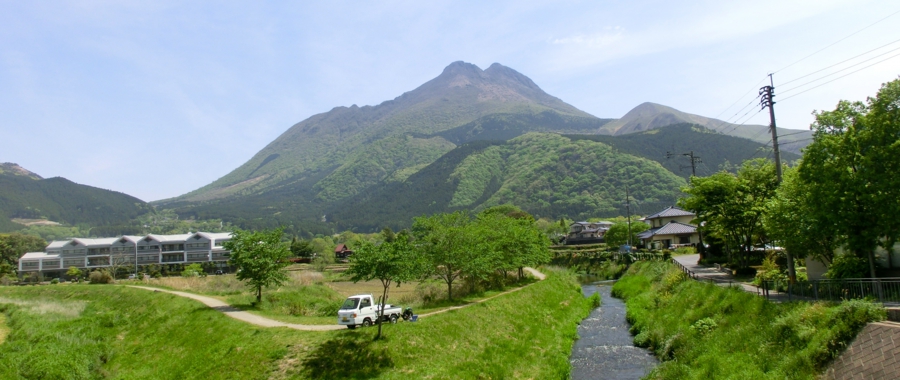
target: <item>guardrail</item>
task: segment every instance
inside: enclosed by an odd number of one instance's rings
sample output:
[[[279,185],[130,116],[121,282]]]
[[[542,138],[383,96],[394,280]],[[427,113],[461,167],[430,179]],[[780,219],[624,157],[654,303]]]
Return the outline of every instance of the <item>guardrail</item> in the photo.
[[[760,286],[767,298],[771,290],[782,291],[791,297],[798,297],[802,299],[839,301],[850,299],[860,299],[869,298],[882,303],[900,303],[900,278],[860,278],[858,279],[835,279],[804,281],[799,281],[792,284],[786,281],[763,281]]]
[[[738,284],[734,281],[730,279],[728,280],[719,279],[701,276],[686,267],[681,263],[676,260],[677,259],[672,258],[671,261],[673,263],[684,273],[690,278],[696,281],[709,283],[716,284],[724,284],[730,286]]]

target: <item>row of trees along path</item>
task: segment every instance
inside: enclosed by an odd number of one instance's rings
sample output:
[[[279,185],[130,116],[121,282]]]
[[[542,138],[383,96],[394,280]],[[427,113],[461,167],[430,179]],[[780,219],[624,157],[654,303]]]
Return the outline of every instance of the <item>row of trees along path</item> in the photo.
[[[255,325],[265,327],[285,327],[298,330],[311,331],[324,331],[346,329],[341,325],[309,325],[288,323],[267,318],[239,309],[215,298],[184,292],[167,290],[151,287],[130,285],[129,287],[157,292],[164,292],[199,301],[209,307],[219,311],[232,318]],[[525,285],[484,299],[478,300],[468,304],[450,307],[425,314],[419,315],[419,318],[427,317],[433,315],[470,306],[479,303],[520,290],[533,284]],[[525,270],[539,280],[544,280],[546,276],[533,268],[526,267]]]

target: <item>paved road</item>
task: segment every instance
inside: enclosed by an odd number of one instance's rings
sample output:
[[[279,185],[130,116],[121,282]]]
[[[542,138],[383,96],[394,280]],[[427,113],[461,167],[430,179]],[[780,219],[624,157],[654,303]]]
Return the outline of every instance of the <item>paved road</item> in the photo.
[[[689,255],[677,256],[673,259],[693,272],[700,280],[711,280],[721,286],[740,286],[744,291],[763,296],[763,291],[759,287],[746,283],[736,281],[731,273],[720,270],[713,266],[699,265],[699,254]],[[768,300],[775,302],[783,302],[792,299],[785,293],[781,293],[774,290],[769,290]],[[798,300],[798,296],[793,296],[793,300]]]
[[[265,327],[286,327],[298,330],[313,331],[323,331],[345,329],[347,327],[340,325],[307,325],[287,323],[267,318],[244,311],[234,307],[220,300],[213,298],[185,292],[173,291],[149,287],[128,285],[129,287],[136,288],[158,292],[165,292],[192,299],[199,301],[209,307],[219,311],[230,317],[252,324]]]

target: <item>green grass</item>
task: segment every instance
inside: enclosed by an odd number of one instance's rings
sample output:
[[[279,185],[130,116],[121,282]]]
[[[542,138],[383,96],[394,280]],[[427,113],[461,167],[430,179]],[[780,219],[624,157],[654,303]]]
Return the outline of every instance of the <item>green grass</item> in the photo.
[[[548,278],[513,293],[454,311],[423,318],[417,322],[383,326],[384,339],[374,340],[377,328],[320,332],[297,331],[284,328],[258,328],[228,317],[193,300],[165,293],[108,285],[62,285],[0,288],[0,312],[5,316],[10,333],[0,348],[0,378],[7,379],[213,379],[312,378],[321,379],[344,378],[567,378],[569,371],[568,357],[576,336],[576,326],[588,313],[594,300],[583,297],[572,273],[550,269]]]
[[[336,378],[439,378],[443,379],[472,378],[521,378],[552,379],[567,378],[570,371],[568,358],[577,335],[576,327],[598,300],[583,297],[572,273],[554,270],[547,279],[514,293],[461,309],[424,318],[415,323],[402,323],[384,326],[385,339],[373,340],[377,329],[354,330],[326,342],[300,361],[305,363],[299,374],[305,377],[329,379]]]
[[[0,294],[0,309],[7,318],[10,332],[5,343],[0,346],[0,379],[98,379],[105,378],[140,379],[249,379],[266,378],[276,369],[276,363],[295,346],[308,347],[328,338],[329,333],[312,334],[281,328],[275,329],[257,328],[230,318],[197,302],[170,294],[108,285],[70,285],[4,288]]]
[[[613,286],[613,294],[626,299],[627,315],[636,345],[650,348],[664,362],[647,377],[651,378],[708,379],[814,379],[846,347],[865,324],[885,318],[885,310],[878,305],[861,301],[850,301],[838,304],[801,302],[777,304],[736,288],[725,288],[689,280],[669,262],[638,262]]]

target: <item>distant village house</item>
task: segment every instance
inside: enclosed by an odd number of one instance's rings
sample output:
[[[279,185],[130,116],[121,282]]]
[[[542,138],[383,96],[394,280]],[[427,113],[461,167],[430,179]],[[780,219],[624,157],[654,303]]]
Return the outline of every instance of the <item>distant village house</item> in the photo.
[[[669,207],[664,210],[644,218],[645,222],[650,225],[650,229],[637,235],[644,247],[658,249],[672,249],[685,246],[695,246],[700,243],[700,238],[697,230],[697,226],[690,223],[697,216],[693,213],[676,207]]]

